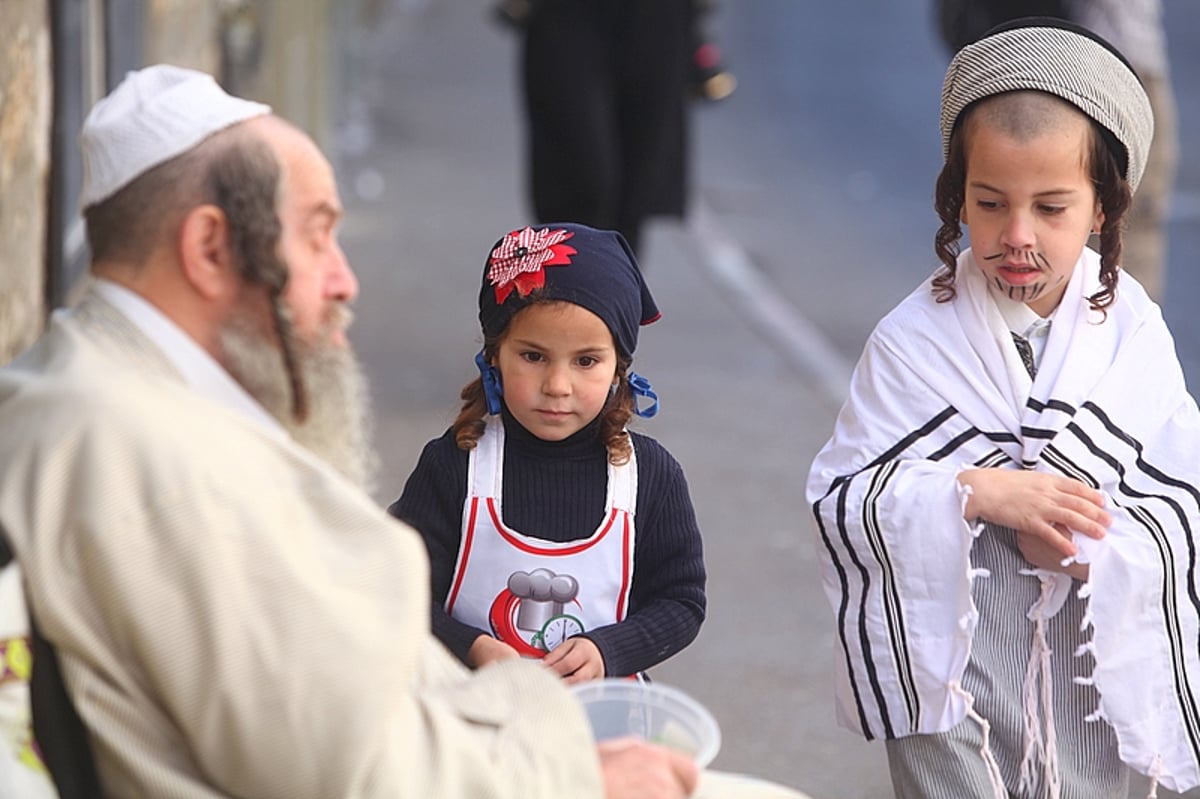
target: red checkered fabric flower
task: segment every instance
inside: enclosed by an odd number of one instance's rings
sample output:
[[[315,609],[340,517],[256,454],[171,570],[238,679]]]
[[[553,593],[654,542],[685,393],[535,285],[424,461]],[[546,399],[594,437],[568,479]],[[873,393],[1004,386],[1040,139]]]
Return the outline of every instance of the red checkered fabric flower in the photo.
[[[527,227],[521,230],[510,232],[493,250],[489,260],[488,280],[494,286],[497,304],[503,304],[515,287],[521,297],[526,295],[545,284],[544,267],[570,264],[570,256],[578,252],[572,247],[562,243],[573,236],[573,232],[547,229],[537,230]]]

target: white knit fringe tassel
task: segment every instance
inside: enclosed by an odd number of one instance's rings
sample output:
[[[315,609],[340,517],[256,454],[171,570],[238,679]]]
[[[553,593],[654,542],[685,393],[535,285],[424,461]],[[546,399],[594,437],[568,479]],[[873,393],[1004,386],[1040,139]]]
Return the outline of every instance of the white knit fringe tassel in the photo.
[[[1162,768],[1162,759],[1161,755],[1156,755],[1150,774],[1151,780],[1147,799],[1157,799],[1158,796],[1157,791]]]
[[[973,709],[974,697],[955,681],[950,684],[950,689],[963,698],[966,703],[966,715],[980,725],[982,736],[982,742],[980,753],[987,769],[993,792],[993,799],[1009,799],[1008,795],[999,766],[990,748],[990,722]]]
[[[1048,799],[1060,799],[1060,780],[1053,706],[1051,651],[1045,636],[1045,619],[1043,609],[1050,596],[1052,584],[1049,580],[1041,580],[1041,597],[1029,614],[1034,622],[1033,639],[1023,688],[1024,732],[1025,744],[1020,770],[1019,792],[1032,788],[1035,778],[1035,761],[1041,761],[1045,783],[1044,795]]]

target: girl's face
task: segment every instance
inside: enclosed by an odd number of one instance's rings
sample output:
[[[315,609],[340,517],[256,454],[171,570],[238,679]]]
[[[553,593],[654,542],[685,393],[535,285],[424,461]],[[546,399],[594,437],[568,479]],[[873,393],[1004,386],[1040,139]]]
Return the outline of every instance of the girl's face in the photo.
[[[976,261],[992,287],[1025,304],[1041,316],[1048,317],[1061,300],[1074,267],[1091,232],[1099,230],[1104,217],[1086,166],[1091,138],[1088,121],[1081,114],[1064,116],[1061,123],[1031,136],[1013,137],[982,121],[971,126],[966,144],[966,179],[962,221],[968,226],[970,243]]]
[[[511,320],[499,344],[495,365],[501,374],[504,401],[512,415],[529,431],[543,440],[556,441],[567,438],[595,419],[604,407],[615,380],[617,357],[613,338],[606,324],[594,313],[572,302],[536,303],[518,312]]]

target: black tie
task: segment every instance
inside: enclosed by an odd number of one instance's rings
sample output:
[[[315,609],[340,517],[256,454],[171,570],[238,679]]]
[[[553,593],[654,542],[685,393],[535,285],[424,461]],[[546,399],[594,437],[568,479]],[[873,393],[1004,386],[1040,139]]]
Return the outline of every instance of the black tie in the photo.
[[[1013,331],[1012,336],[1018,352],[1023,363],[1031,379],[1036,376],[1036,367],[1034,361],[1032,348],[1028,340]]]

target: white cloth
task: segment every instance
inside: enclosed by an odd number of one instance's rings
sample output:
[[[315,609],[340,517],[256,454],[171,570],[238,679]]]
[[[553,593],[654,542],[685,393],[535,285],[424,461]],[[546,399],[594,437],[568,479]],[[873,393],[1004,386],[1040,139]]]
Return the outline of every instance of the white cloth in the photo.
[[[1200,600],[1197,596],[1192,532],[1200,523],[1200,413],[1188,393],[1159,309],[1127,275],[1122,276],[1117,300],[1105,315],[1089,310],[1086,297],[1098,290],[1099,256],[1085,248],[1058,311],[1027,401],[1014,392],[1002,337],[1009,336],[968,249],[959,258],[956,300],[938,304],[926,282],[880,322],[867,343],[832,436],[814,460],[806,491],[816,519],[824,585],[838,621],[838,719],[869,738],[946,731],[966,717],[966,699],[957,690],[980,618],[972,596],[973,580],[1010,579],[1013,575],[974,573],[969,558],[975,532],[963,518],[958,472],[966,468],[1026,468],[1078,478],[1103,490],[1114,523],[1100,543],[1075,536],[1090,567],[1088,623],[1079,643],[1095,655],[1096,669],[1054,679],[1093,679],[1101,697],[1098,715],[1115,729],[1122,761],[1177,791],[1200,784],[1200,639]],[[1058,725],[1082,723],[1080,719],[1057,719]]]

